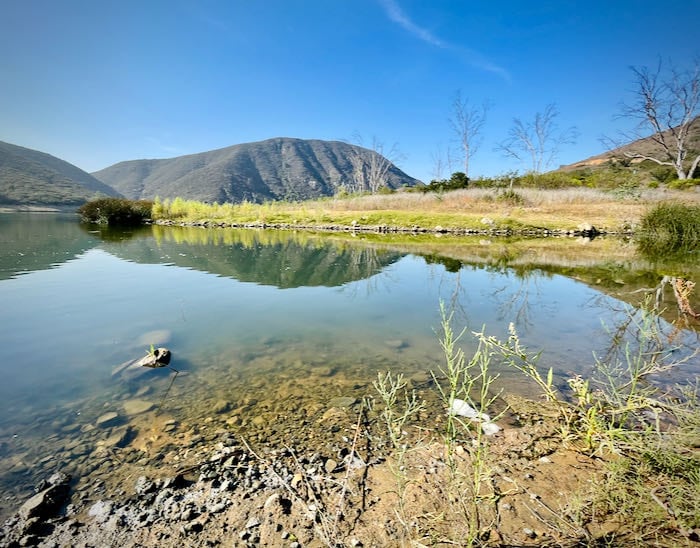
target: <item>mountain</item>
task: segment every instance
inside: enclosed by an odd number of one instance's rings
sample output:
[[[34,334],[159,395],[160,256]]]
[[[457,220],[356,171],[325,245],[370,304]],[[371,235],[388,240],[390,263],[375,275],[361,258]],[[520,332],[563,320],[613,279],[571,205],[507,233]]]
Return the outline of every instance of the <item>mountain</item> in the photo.
[[[647,170],[664,171],[675,174],[675,170],[670,166],[661,166],[653,162],[636,158],[630,158],[629,155],[638,154],[649,156],[665,161],[667,158],[661,146],[651,136],[635,140],[631,142],[617,147],[595,156],[561,167],[556,171],[570,171],[582,169],[592,169],[608,167],[614,164],[621,167],[628,167],[634,170]],[[685,163],[689,166],[693,158],[700,153],[700,117],[696,117],[688,126],[688,134],[686,150],[688,159]],[[663,134],[668,143],[673,143],[672,130],[666,130]],[[699,176],[697,170],[695,175]],[[674,128],[675,132],[679,128]]]
[[[118,196],[117,192],[88,173],[69,163],[45,153],[0,141],[0,204],[23,205],[74,205],[81,204],[97,195]]]
[[[393,188],[422,184],[417,180],[409,176],[376,152],[344,142],[287,138],[275,138],[259,142],[240,144],[216,150],[168,159],[137,160],[122,162],[94,173],[95,177],[131,199],[173,198],[177,197],[217,203],[246,201],[257,202],[282,199],[301,200],[333,195],[343,188],[352,191],[369,189],[372,173],[386,171],[386,186]]]

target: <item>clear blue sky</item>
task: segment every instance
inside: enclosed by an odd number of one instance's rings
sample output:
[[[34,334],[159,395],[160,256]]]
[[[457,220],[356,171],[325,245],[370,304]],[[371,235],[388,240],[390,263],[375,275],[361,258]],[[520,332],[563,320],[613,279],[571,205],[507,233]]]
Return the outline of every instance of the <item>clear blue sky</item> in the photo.
[[[368,144],[374,137],[388,148],[395,143],[406,158],[397,163],[411,175],[429,182],[435,168],[434,155],[454,142],[448,122],[451,102],[458,90],[476,106],[487,100],[492,105],[483,132],[483,144],[472,160],[470,175],[492,175],[523,168],[493,150],[505,138],[515,116],[527,121],[550,102],[558,105],[560,127],[576,126],[580,134],[576,145],[562,148],[558,163],[568,163],[605,151],[598,139],[624,124],[613,117],[633,86],[629,66],[654,66],[660,57],[686,67],[700,50],[696,29],[700,20],[700,0],[599,0],[581,1],[442,0],[0,0],[0,140],[47,152],[92,172],[123,160],[170,157],[280,136],[352,141],[358,133]]]

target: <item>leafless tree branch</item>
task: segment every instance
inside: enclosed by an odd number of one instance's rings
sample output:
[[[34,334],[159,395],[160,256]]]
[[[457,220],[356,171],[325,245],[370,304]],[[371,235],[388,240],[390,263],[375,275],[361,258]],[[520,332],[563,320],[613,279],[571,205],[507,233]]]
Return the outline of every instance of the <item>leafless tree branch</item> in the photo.
[[[506,156],[523,163],[529,162],[532,173],[540,173],[551,166],[558,155],[560,146],[575,143],[578,133],[577,129],[572,126],[560,132],[555,121],[559,114],[555,105],[551,103],[545,107],[545,111],[536,113],[534,120],[530,122],[523,122],[520,118],[515,118],[509,131],[508,138],[497,146],[497,150],[501,151]]]
[[[700,163],[700,151],[691,149],[691,127],[695,124],[700,125],[698,118],[700,111],[700,59],[696,59],[692,68],[685,70],[680,70],[671,64],[665,72],[661,60],[653,71],[647,67],[630,67],[635,87],[631,102],[621,104],[617,118],[637,120],[637,124],[632,131],[620,132],[618,140],[605,138],[605,142],[616,147],[630,142],[634,145],[621,153],[628,158],[646,160],[674,168],[679,179],[692,178]],[[659,149],[657,154],[649,150],[649,143],[654,143]]]
[[[467,98],[463,98],[460,91],[457,92],[452,104],[452,115],[448,121],[457,139],[464,164],[464,171],[465,175],[469,176],[469,172],[470,160],[476,153],[481,143],[481,133],[486,120],[486,115],[490,105],[486,102],[479,107],[472,106]]]

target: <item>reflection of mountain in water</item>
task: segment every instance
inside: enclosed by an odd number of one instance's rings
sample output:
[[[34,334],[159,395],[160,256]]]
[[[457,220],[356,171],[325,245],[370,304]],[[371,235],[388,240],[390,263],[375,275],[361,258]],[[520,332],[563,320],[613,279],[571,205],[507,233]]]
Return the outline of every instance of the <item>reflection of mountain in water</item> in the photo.
[[[96,246],[100,242],[98,238],[80,228],[75,215],[50,213],[14,213],[0,214],[0,279],[8,279],[24,272],[49,269],[70,260]]]
[[[101,247],[114,255],[127,260],[142,263],[166,263],[232,278],[242,281],[287,288],[307,286],[339,286],[349,282],[369,278],[404,256],[401,252],[376,249],[368,246],[349,243],[326,242],[307,234],[274,231],[266,232],[250,230],[206,229],[191,227],[168,227],[152,226],[152,237],[119,241],[104,241]]]

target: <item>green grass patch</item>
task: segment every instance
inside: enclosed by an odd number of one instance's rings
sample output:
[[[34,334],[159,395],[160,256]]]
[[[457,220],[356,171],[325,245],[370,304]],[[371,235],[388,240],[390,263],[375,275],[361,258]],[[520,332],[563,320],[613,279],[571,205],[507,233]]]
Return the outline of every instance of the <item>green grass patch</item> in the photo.
[[[640,225],[638,244],[641,251],[650,256],[662,256],[675,253],[695,251],[700,249],[700,205],[690,205],[669,202],[656,205],[646,214],[642,218]]]

